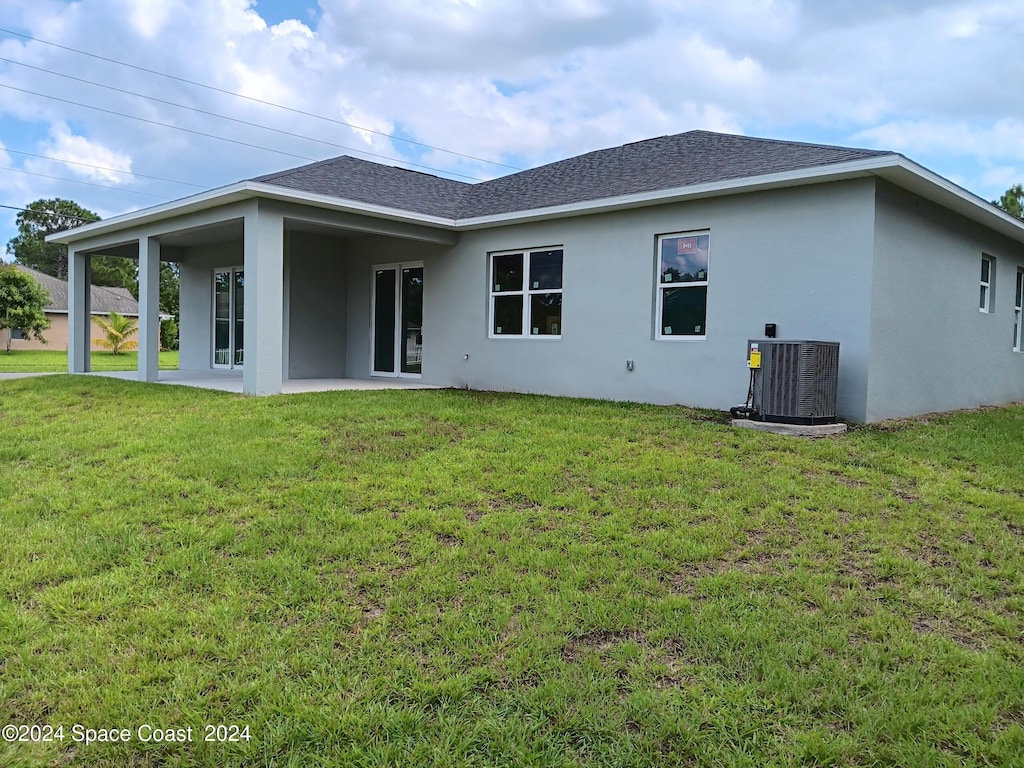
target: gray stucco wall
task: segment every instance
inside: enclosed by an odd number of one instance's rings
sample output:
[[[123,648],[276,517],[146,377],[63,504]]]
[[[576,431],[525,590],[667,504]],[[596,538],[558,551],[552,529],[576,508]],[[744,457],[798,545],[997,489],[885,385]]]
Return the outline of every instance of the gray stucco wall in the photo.
[[[285,239],[285,271],[287,282],[286,340],[289,379],[346,377],[347,295],[346,240],[302,232],[290,232]]]
[[[844,417],[862,421],[865,416],[875,182],[864,180],[717,198],[603,215],[571,218],[463,233],[457,246],[425,269],[425,314],[424,381],[453,386],[690,405],[723,409],[744,401],[748,382],[746,339],[761,337],[765,322],[777,323],[780,338],[814,338],[841,342],[839,408]],[[557,245],[564,247],[563,335],[561,339],[488,339],[488,252]],[[654,338],[656,276],[655,247],[657,234],[711,230],[706,341],[659,341]],[[354,312],[369,317],[350,294],[350,329]],[[635,360],[634,372],[626,371],[626,359]]]
[[[423,381],[441,385],[698,406],[725,409],[745,399],[748,378],[745,356],[747,338],[761,338],[765,322],[777,323],[780,338],[811,338],[840,341],[839,414],[857,422],[1024,398],[1024,355],[1011,350],[1016,269],[1024,264],[1024,247],[879,180],[854,180],[463,232],[455,246],[434,245],[395,236],[290,232],[285,241],[284,357],[288,377],[369,377],[371,273],[374,264],[424,263]],[[564,249],[562,338],[489,339],[489,252],[558,246]],[[711,233],[706,341],[655,340],[657,235],[707,230]],[[241,241],[185,249],[181,254],[181,368],[204,371],[210,367],[212,269],[242,264]],[[981,253],[995,258],[994,313],[977,311]]]
[[[324,378],[345,377],[347,304],[346,265],[344,254],[345,240],[295,231],[285,238],[285,273],[287,310],[284,320],[286,347],[283,358],[288,361],[287,372],[289,378]],[[179,367],[183,370],[207,370],[211,369],[212,343],[212,277],[214,268],[243,266],[243,250],[241,240],[180,249],[180,298],[181,314]]]
[[[436,315],[436,302],[450,300],[436,277],[440,265],[459,256],[448,247],[396,238],[377,236],[365,236],[349,240],[347,252],[347,302],[348,318],[347,369],[349,378],[370,378],[370,362],[372,270],[374,266],[415,262],[422,262],[424,267],[423,380],[428,382],[450,384],[450,372],[446,373],[442,361],[450,342],[442,328],[435,326],[431,318]],[[432,362],[436,357],[439,363]]]
[[[180,249],[180,287],[179,366],[180,370],[199,371],[211,369],[212,357],[212,290],[213,268],[239,266],[243,263],[242,244],[240,240],[222,243]]]
[[[1012,351],[1015,278],[1017,268],[1024,265],[1023,246],[882,181],[877,186],[876,257],[869,368],[868,421],[1024,399],[1024,354]],[[995,257],[993,313],[979,312],[979,290],[982,253]]]

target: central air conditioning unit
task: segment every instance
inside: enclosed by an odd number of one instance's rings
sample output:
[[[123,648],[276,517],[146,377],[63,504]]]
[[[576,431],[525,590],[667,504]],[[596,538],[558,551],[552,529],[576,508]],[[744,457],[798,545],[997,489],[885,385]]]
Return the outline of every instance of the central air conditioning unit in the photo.
[[[748,363],[752,373],[752,418],[768,422],[811,425],[835,423],[837,419],[836,407],[838,378],[839,343],[813,340],[768,340],[750,340],[748,344]]]

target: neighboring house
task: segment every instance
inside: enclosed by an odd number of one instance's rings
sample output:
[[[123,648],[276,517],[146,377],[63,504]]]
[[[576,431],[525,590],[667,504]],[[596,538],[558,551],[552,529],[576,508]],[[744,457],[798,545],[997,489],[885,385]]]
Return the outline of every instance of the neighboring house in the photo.
[[[86,276],[90,253],[139,258],[142,312],[140,378],[155,379],[159,260],[178,261],[181,271],[180,368],[241,368],[245,393],[279,393],[285,379],[340,377],[418,377],[431,384],[722,408],[742,402],[747,391],[746,340],[762,336],[766,322],[777,324],[779,338],[840,341],[839,416],[864,421],[1024,399],[1021,304],[1024,269],[1024,223],[899,154],[693,131],[601,150],[486,182],[470,184],[347,157],[307,165],[88,225],[49,238],[71,246],[72,302],[71,371],[85,370]]]
[[[0,329],[0,349],[6,348],[7,334],[11,336],[11,350],[32,350],[45,349],[63,351],[68,348],[68,282],[18,264],[13,264],[15,268],[37,280],[49,294],[51,301],[44,309],[51,326],[43,333],[45,344],[22,333],[20,329]],[[127,317],[138,317],[139,312],[138,303],[127,289],[92,285],[90,298],[91,314],[107,316],[111,310]],[[99,327],[90,322],[91,348],[100,348],[99,341],[105,337]]]

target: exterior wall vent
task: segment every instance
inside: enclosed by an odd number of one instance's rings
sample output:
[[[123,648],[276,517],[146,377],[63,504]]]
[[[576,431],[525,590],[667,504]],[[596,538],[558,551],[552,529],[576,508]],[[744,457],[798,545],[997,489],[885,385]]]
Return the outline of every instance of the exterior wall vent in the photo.
[[[769,422],[799,424],[818,424],[835,423],[837,419],[836,407],[838,378],[839,343],[808,340],[750,340],[748,347],[758,349],[761,354],[760,367],[754,369],[752,405],[758,414],[754,418]]]

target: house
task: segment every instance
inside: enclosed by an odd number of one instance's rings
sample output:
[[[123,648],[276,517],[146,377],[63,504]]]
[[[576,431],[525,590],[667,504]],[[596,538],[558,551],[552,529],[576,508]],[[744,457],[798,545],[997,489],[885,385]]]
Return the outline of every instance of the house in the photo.
[[[1024,399],[1021,311],[1024,223],[899,154],[693,131],[600,150],[486,182],[464,183],[345,156],[253,179],[54,235],[49,239],[69,244],[71,273],[71,372],[87,370],[88,265],[91,254],[116,255],[140,259],[140,379],[156,379],[158,273],[160,259],[180,264],[180,365],[183,370],[240,369],[246,394],[277,394],[286,379],[410,377],[429,384],[725,408],[745,397],[747,340],[763,335],[766,322],[776,324],[779,338],[840,341],[839,416],[859,422]]]
[[[46,343],[30,338],[19,329],[0,329],[0,348],[5,349],[10,335],[10,350],[34,350],[45,349],[62,351],[67,349],[69,337],[68,326],[68,281],[16,264],[16,269],[34,278],[49,293],[50,301],[45,308],[45,313],[50,322],[50,327],[43,333]],[[126,288],[91,285],[90,290],[90,314],[106,316],[112,311],[127,317],[137,318],[139,313],[138,302]],[[89,322],[90,334],[90,348],[100,349],[100,341],[105,338],[98,326]]]

